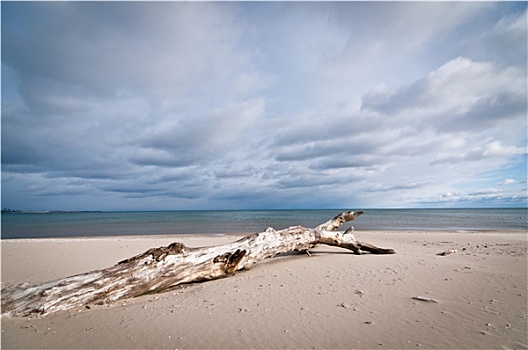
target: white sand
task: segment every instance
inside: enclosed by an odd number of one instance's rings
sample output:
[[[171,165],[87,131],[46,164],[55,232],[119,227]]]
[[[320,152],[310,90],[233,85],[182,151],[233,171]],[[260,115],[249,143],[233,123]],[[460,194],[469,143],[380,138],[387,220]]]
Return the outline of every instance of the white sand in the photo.
[[[165,293],[125,300],[112,305],[94,306],[33,318],[5,318],[1,320],[2,349],[21,348],[128,348],[338,348],[399,349],[403,348],[470,349],[485,348],[494,349],[527,348],[527,232],[495,233],[408,232],[355,232],[359,240],[397,250],[395,255],[354,255],[342,249],[322,245],[314,250],[311,257],[301,254],[279,256],[254,265],[251,270],[239,273],[229,278],[185,286]],[[2,285],[27,282],[38,283],[109,266],[153,247],[164,246],[176,241],[184,242],[188,247],[221,244],[234,240],[237,236],[198,236],[181,235],[74,239],[2,240]],[[441,257],[436,254],[447,249],[458,249],[456,254]],[[412,297],[434,298],[438,303],[419,301]]]

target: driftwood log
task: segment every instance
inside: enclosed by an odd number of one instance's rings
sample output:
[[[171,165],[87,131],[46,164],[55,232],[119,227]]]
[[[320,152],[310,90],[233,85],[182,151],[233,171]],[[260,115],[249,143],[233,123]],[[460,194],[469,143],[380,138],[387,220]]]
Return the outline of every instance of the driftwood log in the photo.
[[[358,255],[366,252],[376,254],[393,254],[394,250],[381,248],[366,243],[357,241],[352,233],[352,227],[344,232],[334,231],[344,223],[353,220],[364,212],[349,211],[341,214],[315,228],[307,228],[296,226],[277,231],[271,228],[263,232],[246,236],[232,243],[213,247],[191,248],[181,243],[173,243],[166,247],[154,248],[136,256],[126,259],[111,267],[36,285],[21,285],[3,288],[1,295],[2,316],[21,316],[42,315],[90,304],[105,304],[150,293],[160,292],[181,284],[216,279],[229,276],[240,270],[246,270],[259,261],[286,252],[299,251],[309,253],[310,249],[320,244],[324,244],[348,249]]]

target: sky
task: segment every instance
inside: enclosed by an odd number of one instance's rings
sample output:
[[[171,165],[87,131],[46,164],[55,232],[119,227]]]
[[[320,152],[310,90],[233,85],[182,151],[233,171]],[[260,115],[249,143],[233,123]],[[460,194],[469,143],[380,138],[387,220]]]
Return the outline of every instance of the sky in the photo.
[[[117,210],[393,208],[527,207],[527,2],[1,2],[1,185],[2,208],[29,210]]]

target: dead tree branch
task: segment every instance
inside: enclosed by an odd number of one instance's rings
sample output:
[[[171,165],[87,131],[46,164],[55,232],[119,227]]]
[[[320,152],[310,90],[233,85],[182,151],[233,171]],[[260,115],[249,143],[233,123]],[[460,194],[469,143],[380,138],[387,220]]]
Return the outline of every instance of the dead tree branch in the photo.
[[[237,271],[246,270],[259,261],[283,253],[294,251],[306,251],[320,244],[335,246],[350,250],[357,254],[367,252],[375,254],[393,254],[394,250],[381,248],[355,240],[352,227],[344,232],[334,231],[346,222],[351,221],[364,212],[349,212],[341,214],[315,228],[307,228],[296,226],[277,231],[271,228],[263,232],[249,235],[229,244],[211,247],[194,248],[188,247],[181,243],[173,243],[166,247],[154,248],[136,256],[124,260],[113,266],[36,285],[21,285],[2,289],[2,316],[20,316],[41,315],[86,305],[111,303],[121,299],[130,298],[150,293],[160,292],[184,283],[205,281],[229,276]]]

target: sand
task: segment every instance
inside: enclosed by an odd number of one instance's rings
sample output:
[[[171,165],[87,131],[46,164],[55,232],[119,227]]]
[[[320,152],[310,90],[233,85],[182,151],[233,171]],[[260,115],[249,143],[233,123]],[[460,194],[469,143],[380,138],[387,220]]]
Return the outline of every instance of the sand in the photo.
[[[123,349],[252,348],[441,349],[527,349],[527,232],[513,232],[355,232],[359,240],[397,250],[395,255],[354,255],[343,249],[325,246],[314,249],[311,258],[304,254],[288,254],[258,263],[249,270],[224,279],[183,286],[168,292],[125,300],[109,305],[83,307],[42,317],[22,318],[1,318],[1,349],[29,348],[48,349],[119,348]],[[109,266],[151,248],[179,241],[189,246],[201,246],[221,244],[235,240],[237,236],[180,235],[73,239],[5,240],[1,242],[2,286],[26,282],[38,283]],[[456,249],[457,253],[444,256],[436,254],[449,249]],[[436,302],[418,300],[413,297],[432,299]]]

